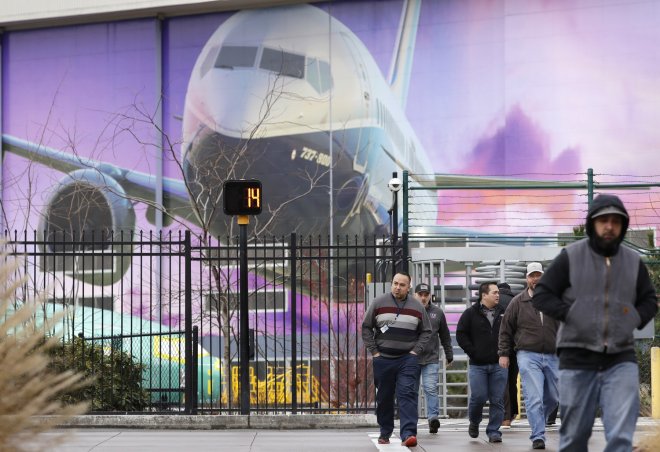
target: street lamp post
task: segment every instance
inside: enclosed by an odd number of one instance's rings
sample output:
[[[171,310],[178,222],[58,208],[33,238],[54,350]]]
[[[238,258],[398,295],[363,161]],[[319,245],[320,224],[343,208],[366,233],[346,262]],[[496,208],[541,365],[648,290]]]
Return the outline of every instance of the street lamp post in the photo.
[[[392,262],[393,278],[397,271],[396,264],[396,248],[398,241],[398,193],[402,186],[402,182],[398,177],[398,173],[393,171],[392,178],[388,183],[388,187],[392,193],[393,198],[391,207],[389,211],[391,216],[392,225],[391,226]]]

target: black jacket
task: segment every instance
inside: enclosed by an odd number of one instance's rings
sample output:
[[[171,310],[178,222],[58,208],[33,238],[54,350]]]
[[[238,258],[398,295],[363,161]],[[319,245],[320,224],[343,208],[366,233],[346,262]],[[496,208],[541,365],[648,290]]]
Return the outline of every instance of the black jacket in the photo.
[[[498,284],[499,292],[500,295],[498,304],[506,311],[507,308],[509,304],[514,297],[514,295],[510,288],[504,287],[500,287],[501,284]]]
[[[470,364],[478,365],[495,364],[499,362],[498,349],[498,339],[500,326],[504,312],[501,306],[497,305],[495,308],[495,317],[492,327],[486,315],[481,310],[481,304],[477,302],[463,312],[457,325],[456,333],[456,337],[458,344],[466,353],[470,360]]]

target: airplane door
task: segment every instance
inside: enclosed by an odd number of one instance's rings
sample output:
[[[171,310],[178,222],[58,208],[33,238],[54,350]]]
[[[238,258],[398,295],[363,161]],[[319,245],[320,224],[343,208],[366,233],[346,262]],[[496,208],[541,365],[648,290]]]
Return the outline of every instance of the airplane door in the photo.
[[[353,102],[354,108],[354,116],[359,118],[358,124],[354,131],[357,135],[352,139],[354,150],[353,169],[361,174],[365,173],[368,163],[368,159],[371,147],[373,142],[370,128],[367,128],[370,108],[371,96],[369,78],[367,69],[361,57],[362,51],[356,44],[351,36],[341,33],[343,39],[348,50],[347,54],[352,58],[351,62],[355,72],[358,85],[359,101]]]

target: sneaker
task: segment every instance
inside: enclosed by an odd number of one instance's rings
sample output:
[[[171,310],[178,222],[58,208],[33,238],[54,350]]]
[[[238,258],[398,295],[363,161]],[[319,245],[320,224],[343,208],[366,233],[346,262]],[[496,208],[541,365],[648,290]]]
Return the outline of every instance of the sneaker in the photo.
[[[440,422],[439,419],[435,418],[434,418],[429,421],[429,433],[437,433],[440,426]]]
[[[502,441],[502,437],[499,435],[494,435],[489,437],[489,442],[492,443],[501,443]]]
[[[468,430],[469,436],[473,438],[477,438],[479,435],[479,425],[477,424],[470,423],[469,426]]]
[[[410,436],[403,440],[401,444],[404,446],[409,447],[413,447],[417,445],[417,440],[415,436]]]
[[[378,444],[390,444],[390,441],[388,437],[382,437],[382,436],[378,438]]]
[[[541,439],[537,439],[533,441],[532,445],[532,449],[545,449],[545,442]]]
[[[503,420],[501,424],[501,428],[508,429],[512,428],[511,427],[511,420]]]

